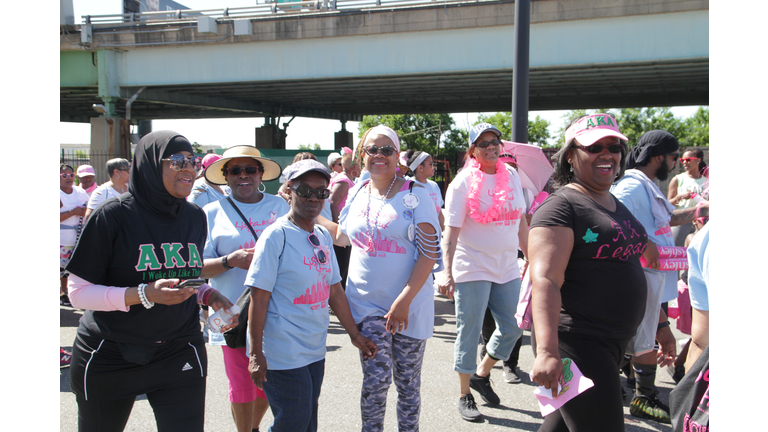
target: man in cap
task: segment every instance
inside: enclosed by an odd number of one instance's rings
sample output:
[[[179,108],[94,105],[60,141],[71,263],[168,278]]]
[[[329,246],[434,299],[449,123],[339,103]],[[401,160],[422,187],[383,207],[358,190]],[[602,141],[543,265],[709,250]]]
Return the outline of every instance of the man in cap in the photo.
[[[77,169],[77,177],[79,182],[79,186],[90,196],[91,194],[98,186],[95,181],[95,171],[93,167],[89,165],[80,165]]]
[[[641,136],[636,147],[628,154],[626,175],[611,189],[614,196],[627,207],[643,226],[648,234],[649,240],[643,256],[649,268],[660,270],[658,246],[675,246],[671,227],[691,222],[695,218],[696,208],[682,209],[678,210],[669,203],[654,181],[667,179],[679,156],[679,143],[672,134],[661,130],[654,130],[645,133]],[[634,371],[636,394],[630,406],[630,412],[632,416],[649,419],[664,423],[670,423],[669,408],[658,399],[655,381],[657,365],[657,352],[655,350],[632,359],[632,367]],[[677,297],[677,271],[667,271],[661,297],[662,305],[656,337],[661,352],[658,362],[662,367],[672,365],[676,356],[675,339],[670,329],[665,307],[667,302]]]

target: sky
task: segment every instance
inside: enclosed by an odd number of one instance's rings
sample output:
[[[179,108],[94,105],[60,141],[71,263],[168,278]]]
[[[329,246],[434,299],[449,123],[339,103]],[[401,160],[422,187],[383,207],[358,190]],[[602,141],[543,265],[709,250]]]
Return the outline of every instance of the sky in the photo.
[[[173,130],[187,137],[190,141],[205,145],[212,145],[225,148],[235,145],[253,145],[255,140],[255,129],[264,124],[264,118],[242,119],[153,120],[153,130]],[[332,120],[297,117],[290,124],[287,130],[286,149],[296,149],[301,145],[310,145],[319,144],[322,149],[334,149],[334,133],[341,129],[341,122]],[[80,23],[83,15],[121,14],[122,1],[118,0],[73,0],[75,22]],[[59,122],[59,144],[90,144],[90,125],[82,123],[71,123]],[[256,0],[183,0],[178,2],[194,9],[207,9],[255,6]],[[562,117],[568,111],[529,111],[529,119],[533,120],[538,115],[550,122],[550,134],[554,136],[563,123]],[[459,128],[468,129],[476,122],[480,113],[455,113],[451,115]],[[699,106],[671,108],[676,117],[685,118],[695,113]],[[354,134],[356,143],[358,136],[358,122],[347,122],[346,129]],[[288,122],[290,117],[282,117],[280,123]]]

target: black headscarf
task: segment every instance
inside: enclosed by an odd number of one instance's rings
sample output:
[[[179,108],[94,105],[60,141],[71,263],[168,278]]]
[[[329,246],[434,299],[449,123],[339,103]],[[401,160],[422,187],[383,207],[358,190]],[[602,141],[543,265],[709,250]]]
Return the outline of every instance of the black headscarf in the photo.
[[[193,153],[193,148],[186,138],[173,131],[157,131],[145,135],[139,142],[135,150],[130,175],[129,191],[141,207],[158,218],[169,219],[179,218],[182,214],[185,207],[186,199],[173,197],[166,189],[163,182],[162,165],[162,159],[179,152],[186,151]]]
[[[679,144],[676,138],[668,132],[661,130],[653,130],[643,134],[639,139],[636,147],[629,153],[626,164],[626,169],[632,169],[638,166],[643,166],[647,165],[652,157],[668,154],[679,150]]]

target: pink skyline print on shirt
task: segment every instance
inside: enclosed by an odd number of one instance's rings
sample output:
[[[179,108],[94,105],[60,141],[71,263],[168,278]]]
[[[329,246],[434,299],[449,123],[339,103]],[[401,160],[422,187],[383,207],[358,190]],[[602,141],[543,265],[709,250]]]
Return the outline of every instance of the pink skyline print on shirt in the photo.
[[[378,252],[404,254],[406,253],[406,249],[398,244],[396,240],[392,240],[381,236],[381,232],[377,230],[373,240],[372,241],[373,250],[368,252],[369,256],[376,257]],[[368,248],[368,238],[364,232],[358,232],[352,239],[356,246],[360,248],[365,252]]]
[[[330,292],[330,286],[326,284],[324,278],[317,281],[317,283],[313,284],[311,288],[307,288],[304,295],[294,298],[293,304],[296,305],[303,304],[312,305],[311,309],[313,310],[326,307]]]

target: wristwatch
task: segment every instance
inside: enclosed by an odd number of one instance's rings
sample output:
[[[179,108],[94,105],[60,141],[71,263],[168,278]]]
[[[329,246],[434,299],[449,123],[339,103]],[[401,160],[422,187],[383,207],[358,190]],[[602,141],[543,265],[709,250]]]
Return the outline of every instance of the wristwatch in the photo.
[[[227,255],[223,256],[221,261],[223,266],[228,270],[234,268],[234,267],[228,265],[227,259]]]

